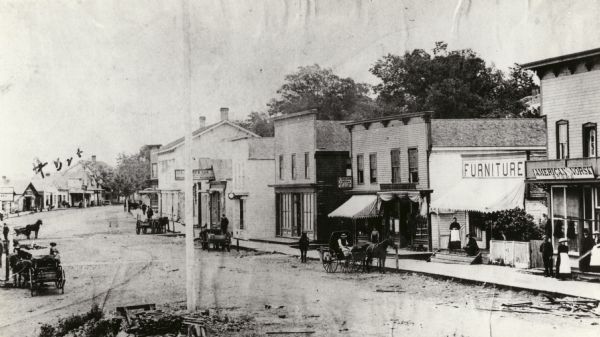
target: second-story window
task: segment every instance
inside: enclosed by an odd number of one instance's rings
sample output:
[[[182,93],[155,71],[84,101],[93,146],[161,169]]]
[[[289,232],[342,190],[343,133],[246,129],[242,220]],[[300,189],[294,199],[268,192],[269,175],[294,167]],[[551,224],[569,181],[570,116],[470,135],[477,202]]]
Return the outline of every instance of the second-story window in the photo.
[[[373,183],[377,183],[377,157],[376,153],[371,153],[369,156],[369,160],[370,178],[370,182]]]
[[[283,175],[284,163],[284,159],[283,155],[279,155],[279,180],[283,180]]]
[[[399,183],[401,182],[400,173],[400,150],[398,149],[392,149],[390,153],[391,159],[391,182],[394,183]]]
[[[556,152],[557,156],[557,159],[565,159],[569,157],[569,148],[568,121],[561,120],[556,123],[556,138],[557,144],[556,142],[557,148]]]
[[[597,134],[597,128],[595,123],[587,123],[583,125],[583,157],[596,157],[597,153],[597,142],[596,138]]]
[[[156,163],[152,163],[151,168],[151,178],[158,178],[158,164]]]
[[[292,154],[291,157],[291,175],[292,179],[296,179],[296,154]]]
[[[409,176],[409,182],[412,183],[417,183],[419,182],[418,161],[418,149],[414,148],[409,148],[408,151]]]
[[[305,179],[309,179],[309,169],[310,165],[309,152],[306,152],[304,155],[304,177]]]
[[[356,159],[357,161],[357,184],[364,184],[364,159],[362,154],[358,154]]]

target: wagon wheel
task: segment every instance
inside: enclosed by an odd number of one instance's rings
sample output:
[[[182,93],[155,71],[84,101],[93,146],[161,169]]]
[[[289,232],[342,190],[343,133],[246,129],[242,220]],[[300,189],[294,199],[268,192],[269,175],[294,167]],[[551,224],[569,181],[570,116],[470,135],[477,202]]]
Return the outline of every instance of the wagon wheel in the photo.
[[[337,269],[338,265],[336,260],[333,256],[330,251],[323,251],[322,254],[322,263],[324,268],[327,273],[334,273]]]
[[[31,267],[28,272],[29,277],[29,281],[31,296],[33,297],[35,292],[32,272],[32,271]]]
[[[350,255],[343,260],[338,260],[338,263],[341,267],[342,272],[347,273],[348,273],[352,272],[354,267],[353,263],[352,258]]]
[[[147,234],[147,227],[143,227],[143,234]]]
[[[59,265],[57,272],[55,284],[58,290],[59,289],[60,289],[62,294],[64,294],[65,277],[65,273],[63,268],[60,266]]]
[[[141,230],[140,225],[139,219],[138,221],[137,219],[136,226],[136,234],[138,234],[139,235]]]

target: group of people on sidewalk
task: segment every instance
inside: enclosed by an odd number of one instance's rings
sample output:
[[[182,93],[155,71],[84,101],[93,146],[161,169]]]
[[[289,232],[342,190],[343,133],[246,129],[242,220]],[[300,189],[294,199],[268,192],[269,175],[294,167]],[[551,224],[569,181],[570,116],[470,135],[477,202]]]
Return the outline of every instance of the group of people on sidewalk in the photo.
[[[553,271],[553,266],[554,248],[552,244],[550,236],[544,236],[544,241],[539,248],[542,255],[544,266],[544,277],[555,277],[560,280],[572,277],[571,264],[570,265],[568,241],[565,237],[558,240],[557,255],[555,267]],[[590,271],[590,265],[592,257],[591,253],[597,243],[591,238],[588,230],[584,230],[583,235],[584,237],[581,243],[581,255],[579,261],[579,265],[580,271],[585,272]]]

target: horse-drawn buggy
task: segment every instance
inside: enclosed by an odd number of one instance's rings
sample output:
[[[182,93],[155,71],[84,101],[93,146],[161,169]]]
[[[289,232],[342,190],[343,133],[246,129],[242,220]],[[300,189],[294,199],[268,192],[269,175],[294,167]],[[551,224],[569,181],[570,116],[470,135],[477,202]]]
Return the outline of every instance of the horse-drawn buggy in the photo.
[[[344,272],[368,272],[374,259],[378,259],[378,265],[380,272],[384,271],[388,247],[396,247],[391,237],[381,242],[377,243],[354,241],[351,231],[336,231],[331,233],[328,245],[320,247],[319,252],[323,266],[326,272],[333,273],[339,269]]]
[[[26,236],[29,241],[31,235],[33,231],[36,240],[38,238],[38,234],[40,227],[42,224],[42,220],[38,220],[33,224],[29,224],[23,227],[14,227],[15,236],[17,236],[21,235]]]
[[[141,219],[139,216],[136,222],[136,232],[138,235],[141,233],[147,234],[149,232],[152,234],[159,234],[166,233],[168,222],[168,217],[163,217],[155,219]]]
[[[11,268],[13,273],[14,282],[15,286],[20,287],[24,286],[28,283],[32,297],[43,286],[48,283],[52,284],[64,294],[65,278],[65,273],[61,265],[60,260],[57,256],[46,254],[44,247],[33,245],[26,245],[19,247],[16,253],[11,255],[9,259]]]
[[[230,251],[231,243],[231,235],[229,232],[223,233],[220,229],[216,228],[203,228],[200,233],[200,240],[201,246],[203,250],[210,250],[210,245],[214,249],[218,249]]]

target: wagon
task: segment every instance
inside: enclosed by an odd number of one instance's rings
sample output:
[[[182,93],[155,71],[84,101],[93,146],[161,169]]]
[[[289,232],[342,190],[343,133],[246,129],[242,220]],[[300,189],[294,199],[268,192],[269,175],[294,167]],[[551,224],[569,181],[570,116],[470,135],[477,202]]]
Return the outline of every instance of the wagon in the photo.
[[[200,234],[200,240],[202,249],[206,250],[210,250],[210,246],[212,243],[213,249],[220,249],[230,251],[231,241],[231,235],[228,233],[223,234],[220,229],[213,228],[211,229],[203,229]]]
[[[168,219],[164,218],[153,219],[147,220],[149,219],[142,220],[138,218],[136,222],[136,232],[139,236],[140,233],[148,234],[148,230],[152,234],[161,234],[166,232],[166,226],[168,222]]]
[[[55,284],[56,289],[60,290],[62,294],[64,294],[65,280],[65,273],[60,263],[60,260],[50,255],[40,257],[32,258],[32,265],[29,271],[29,275],[31,296],[34,296],[37,290],[47,283]]]
[[[343,253],[338,244],[338,240],[342,234],[346,234],[348,238],[348,242],[353,242],[352,235],[349,231],[337,231],[331,233],[331,234],[328,246],[324,246],[320,247],[319,251],[323,267],[327,273],[334,273],[339,269],[343,272],[360,272],[366,270],[366,246],[359,247],[355,245],[351,250],[350,255],[346,256]]]

